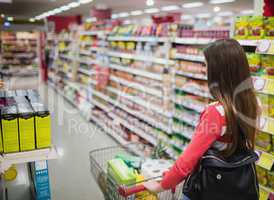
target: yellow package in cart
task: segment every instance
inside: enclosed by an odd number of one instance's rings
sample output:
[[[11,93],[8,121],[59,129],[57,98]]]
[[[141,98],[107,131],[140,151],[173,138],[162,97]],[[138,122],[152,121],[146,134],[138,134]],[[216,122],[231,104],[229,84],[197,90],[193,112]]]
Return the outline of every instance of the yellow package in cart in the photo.
[[[19,152],[19,140],[18,125],[17,110],[16,106],[7,106],[9,107],[4,107],[1,112],[1,123],[2,127],[3,147],[3,152],[6,153]]]
[[[46,148],[51,146],[51,122],[50,115],[45,116],[41,116],[35,116],[35,120],[36,134],[36,142],[37,148]]]

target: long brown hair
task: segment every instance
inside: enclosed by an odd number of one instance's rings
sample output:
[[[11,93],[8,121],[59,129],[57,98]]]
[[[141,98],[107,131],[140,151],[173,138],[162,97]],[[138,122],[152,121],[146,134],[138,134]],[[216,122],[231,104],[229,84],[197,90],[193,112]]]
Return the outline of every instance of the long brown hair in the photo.
[[[254,143],[257,126],[258,110],[258,103],[255,94],[247,60],[244,50],[236,40],[232,39],[227,39],[223,40],[219,40],[213,43],[205,49],[204,54],[207,62],[208,84],[210,92],[214,99],[220,102],[224,107],[227,125],[226,133],[231,135],[232,142],[223,153],[228,156],[233,154],[236,150],[243,149],[254,149]]]

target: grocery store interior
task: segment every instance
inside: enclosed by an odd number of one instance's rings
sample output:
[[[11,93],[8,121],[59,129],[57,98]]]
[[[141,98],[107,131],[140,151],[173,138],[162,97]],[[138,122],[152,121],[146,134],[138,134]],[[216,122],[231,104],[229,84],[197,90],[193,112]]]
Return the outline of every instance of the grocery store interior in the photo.
[[[255,142],[255,147],[260,156],[256,164],[260,193],[260,200],[274,200],[274,0],[134,0],[0,0],[0,118],[1,122],[0,153],[0,200],[78,200],[123,199],[116,186],[137,183],[160,176],[167,170],[182,153],[190,142],[200,119],[200,115],[213,98],[209,91],[207,83],[207,72],[203,50],[215,40],[232,38],[236,39],[243,48],[246,54],[257,97],[261,101],[262,114]],[[146,192],[140,192],[127,199],[162,199],[169,200],[168,193],[164,196]],[[181,200],[181,189],[177,189],[175,196]]]

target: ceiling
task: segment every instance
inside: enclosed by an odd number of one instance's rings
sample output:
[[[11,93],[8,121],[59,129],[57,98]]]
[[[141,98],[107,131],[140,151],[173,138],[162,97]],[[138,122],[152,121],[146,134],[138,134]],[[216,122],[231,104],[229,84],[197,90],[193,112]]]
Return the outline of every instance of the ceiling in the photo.
[[[0,14],[4,14],[7,16],[11,16],[17,18],[30,18],[42,14],[42,13],[64,5],[71,2],[75,1],[77,0],[13,0],[12,4],[4,3],[0,3]],[[88,4],[82,5],[81,6],[62,13],[59,15],[78,15],[89,16],[90,10],[93,6],[103,5],[108,7],[112,9],[114,13],[121,12],[143,9],[147,8],[146,4],[146,0],[93,0],[93,2]],[[253,0],[236,0],[235,2],[222,4],[218,4],[222,11],[231,11],[237,14],[242,10],[248,10],[253,9]],[[196,8],[181,9],[182,13],[195,15],[197,14],[204,13],[213,12],[213,8],[216,6],[208,3],[209,0],[199,0],[204,2],[204,6]],[[195,0],[155,0],[155,4],[153,7],[158,7],[169,5],[183,5],[181,4],[197,1]]]

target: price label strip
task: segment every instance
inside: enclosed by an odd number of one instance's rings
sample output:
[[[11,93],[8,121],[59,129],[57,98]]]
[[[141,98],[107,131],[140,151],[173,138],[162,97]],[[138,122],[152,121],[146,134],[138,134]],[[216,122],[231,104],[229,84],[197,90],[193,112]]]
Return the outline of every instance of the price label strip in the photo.
[[[261,40],[258,45],[256,51],[257,53],[266,54],[274,55],[274,44],[273,40]]]
[[[265,93],[266,94],[270,94],[274,95],[274,80],[264,78],[260,77],[253,77],[253,81],[254,87],[256,91]]]
[[[257,163],[257,165],[266,169],[270,171],[272,169],[274,162],[274,156],[273,156],[270,154],[263,152],[262,151],[259,159]]]
[[[261,117],[260,120],[260,130],[264,132],[270,133],[270,134],[274,135],[274,120],[270,118],[266,117]]]

